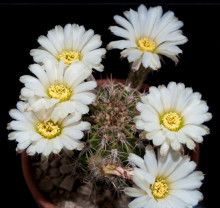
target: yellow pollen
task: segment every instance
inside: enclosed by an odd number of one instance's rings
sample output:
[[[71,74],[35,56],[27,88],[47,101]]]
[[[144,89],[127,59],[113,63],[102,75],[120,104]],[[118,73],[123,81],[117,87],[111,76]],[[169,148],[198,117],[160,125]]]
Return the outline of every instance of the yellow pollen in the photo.
[[[49,97],[56,99],[60,99],[60,102],[63,102],[69,100],[72,94],[72,90],[62,84],[57,84],[59,85],[51,85],[48,90],[48,93]]]
[[[37,132],[45,138],[50,139],[51,139],[59,135],[60,135],[61,131],[61,129],[59,125],[54,123],[53,121],[50,121],[46,122],[42,122],[37,125]]]
[[[138,40],[137,44],[140,50],[144,52],[149,52],[153,53],[154,52],[156,48],[156,43],[152,40],[147,38],[143,38],[139,40]]]
[[[163,198],[167,195],[168,191],[168,186],[165,180],[161,179],[157,179],[153,186],[151,186],[152,194],[153,195],[155,199],[159,199]]]
[[[178,131],[181,127],[182,122],[181,115],[180,117],[177,113],[173,112],[169,112],[162,116],[161,122],[164,127],[171,131]]]
[[[57,57],[58,61],[64,60],[64,63],[68,65],[72,64],[72,62],[74,62],[76,60],[80,60],[81,58],[81,56],[79,52],[69,51],[64,51]]]

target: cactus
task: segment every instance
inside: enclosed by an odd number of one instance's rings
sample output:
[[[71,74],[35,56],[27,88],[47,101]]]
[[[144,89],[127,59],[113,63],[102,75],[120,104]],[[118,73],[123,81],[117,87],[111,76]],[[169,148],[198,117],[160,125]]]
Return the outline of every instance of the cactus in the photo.
[[[106,85],[102,85],[98,87],[97,98],[90,107],[91,116],[86,116],[83,118],[91,123],[91,128],[87,134],[86,160],[90,179],[93,181],[103,181],[107,184],[112,183],[115,188],[117,187],[117,189],[123,185],[129,177],[127,174],[130,170],[127,160],[129,153],[135,153],[142,156],[142,151],[144,146],[134,122],[133,118],[138,115],[138,113],[135,107],[137,102],[140,100],[140,92],[134,89],[129,88],[121,83],[114,83],[113,81],[109,81]],[[124,169],[120,167],[127,167]]]

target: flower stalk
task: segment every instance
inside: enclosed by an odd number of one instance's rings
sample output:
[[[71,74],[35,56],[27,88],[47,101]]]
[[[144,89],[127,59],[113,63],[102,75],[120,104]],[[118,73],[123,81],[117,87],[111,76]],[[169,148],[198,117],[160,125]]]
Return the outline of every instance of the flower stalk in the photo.
[[[148,68],[145,68],[142,64],[139,69],[139,70],[136,71],[136,70],[131,69],[128,75],[128,79],[126,81],[126,85],[137,90],[140,90],[143,85],[144,81],[146,80],[148,75],[151,70],[148,66]]]
[[[132,178],[134,174],[134,169],[132,168],[126,168],[119,166],[118,166],[114,164],[109,164],[103,167],[103,171],[105,175],[113,175],[124,179],[131,180],[132,180]]]

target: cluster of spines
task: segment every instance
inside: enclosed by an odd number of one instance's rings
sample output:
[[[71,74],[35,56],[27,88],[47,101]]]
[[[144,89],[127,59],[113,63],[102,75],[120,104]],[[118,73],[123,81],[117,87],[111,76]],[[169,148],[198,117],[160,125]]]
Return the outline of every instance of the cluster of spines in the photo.
[[[140,100],[140,92],[134,89],[129,88],[124,85],[110,81],[109,83],[98,87],[97,97],[93,104],[90,107],[91,116],[89,116],[89,121],[91,124],[91,128],[88,132],[87,149],[86,153],[88,170],[89,170],[89,176],[96,181],[100,181],[111,182],[114,187],[121,187],[126,182],[126,178],[121,178],[114,175],[116,174],[110,174],[111,171],[118,171],[118,167],[127,167],[127,160],[129,153],[138,153],[139,155],[142,150],[140,143],[142,142],[137,129],[136,128],[133,118],[138,115],[135,107],[137,102]]]

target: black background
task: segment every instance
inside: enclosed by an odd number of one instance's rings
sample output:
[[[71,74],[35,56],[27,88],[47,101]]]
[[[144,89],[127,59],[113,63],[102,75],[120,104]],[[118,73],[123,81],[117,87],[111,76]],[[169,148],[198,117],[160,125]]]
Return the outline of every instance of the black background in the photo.
[[[101,2],[83,4],[81,0],[81,3],[73,4],[75,3],[34,3],[30,4],[26,2],[22,3],[0,3],[0,60],[0,96],[1,110],[0,117],[1,121],[0,126],[0,151],[1,175],[0,180],[1,186],[1,204],[7,201],[7,205],[2,207],[16,207],[33,208],[37,207],[28,190],[23,177],[20,164],[20,155],[15,152],[16,143],[7,140],[7,134],[6,125],[11,120],[7,112],[16,105],[22,85],[19,81],[20,75],[29,74],[28,65],[33,63],[32,57],[29,54],[30,49],[38,47],[37,38],[41,35],[46,35],[48,30],[52,29],[56,25],[64,25],[68,23],[77,23],[80,25],[84,25],[86,29],[94,29],[96,34],[102,34],[103,46],[104,48],[109,42],[118,38],[112,35],[108,29],[112,25],[116,25],[112,17],[117,14],[122,15],[123,11],[127,10],[130,8],[137,9],[139,3],[135,3],[119,1],[108,3],[99,3]],[[208,102],[213,118],[207,125],[211,130],[211,134],[205,137],[201,147],[199,168],[205,175],[205,180],[201,190],[204,194],[206,207],[211,207],[211,202],[216,201],[217,185],[219,178],[217,168],[219,165],[219,146],[218,148],[219,132],[218,112],[219,104],[219,83],[220,81],[218,73],[220,69],[219,63],[220,59],[220,4],[216,3],[196,2],[192,3],[186,2],[179,3],[167,2],[158,3],[154,1],[147,3],[143,1],[138,2],[144,2],[147,6],[162,5],[165,11],[172,10],[180,20],[184,22],[183,32],[188,37],[189,41],[184,45],[180,46],[184,53],[180,55],[180,60],[177,66],[168,58],[164,58],[165,63],[158,72],[154,71],[149,77],[147,81],[151,85],[157,86],[161,84],[167,85],[170,81],[183,82],[188,87],[193,87],[194,91],[202,92],[202,98]],[[129,68],[127,60],[120,60],[119,50],[113,50],[108,52],[103,62],[106,71],[102,73],[94,72],[96,78],[113,76],[119,78],[126,78]]]

